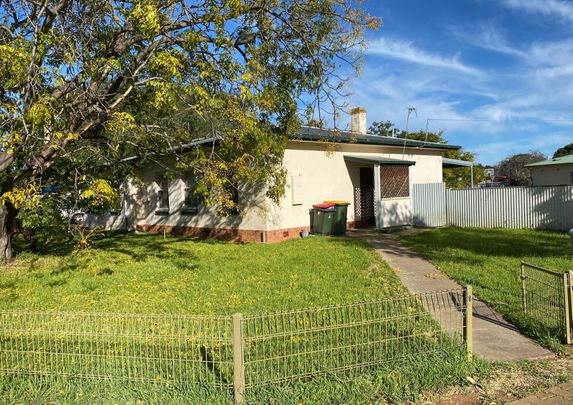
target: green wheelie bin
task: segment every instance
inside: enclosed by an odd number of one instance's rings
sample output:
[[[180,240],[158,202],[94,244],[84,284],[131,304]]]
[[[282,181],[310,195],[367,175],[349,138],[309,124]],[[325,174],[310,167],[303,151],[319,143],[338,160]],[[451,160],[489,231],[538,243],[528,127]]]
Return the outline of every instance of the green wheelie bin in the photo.
[[[312,221],[313,233],[321,235],[333,235],[333,229],[336,212],[335,205],[331,203],[323,203],[319,204],[313,205],[313,212]]]
[[[332,227],[332,235],[345,235],[347,228],[347,211],[350,204],[349,202],[341,200],[328,200],[323,202],[329,204],[334,204],[335,211],[335,215],[334,220]]]

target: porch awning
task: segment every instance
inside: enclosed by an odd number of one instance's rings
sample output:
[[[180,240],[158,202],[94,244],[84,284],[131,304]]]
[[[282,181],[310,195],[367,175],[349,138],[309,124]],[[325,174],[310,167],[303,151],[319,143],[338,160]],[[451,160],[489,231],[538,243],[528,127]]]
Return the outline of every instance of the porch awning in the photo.
[[[470,184],[473,189],[474,185],[474,162],[455,159],[446,158],[442,158],[442,167],[445,168],[468,167],[470,167]]]
[[[446,158],[442,158],[442,166],[446,168],[465,167],[471,167],[475,164],[473,162],[455,159]]]
[[[344,155],[344,160],[347,161],[366,164],[392,165],[402,165],[411,166],[416,164],[416,162],[412,161],[382,157],[367,156],[359,155]]]

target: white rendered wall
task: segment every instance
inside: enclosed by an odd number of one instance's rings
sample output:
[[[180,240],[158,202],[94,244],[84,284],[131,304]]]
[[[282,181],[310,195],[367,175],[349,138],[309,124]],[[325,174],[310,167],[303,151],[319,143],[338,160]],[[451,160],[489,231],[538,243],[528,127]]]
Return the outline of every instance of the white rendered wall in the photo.
[[[371,145],[343,144],[290,141],[285,152],[284,165],[288,172],[289,188],[291,176],[300,176],[298,183],[300,189],[297,204],[293,204],[289,189],[279,205],[272,208],[267,229],[282,229],[309,226],[309,209],[315,204],[330,199],[345,200],[351,203],[348,212],[348,221],[355,221],[354,190],[360,187],[359,167],[373,167],[370,165],[344,161],[344,155],[352,155],[369,156],[373,158],[385,158],[402,159],[402,148]],[[410,184],[442,182],[442,151],[438,150],[407,148],[404,159],[417,162],[410,169]],[[384,226],[393,226],[397,223],[411,223],[410,198],[405,199],[392,199],[383,210]],[[390,212],[394,207],[398,212]]]

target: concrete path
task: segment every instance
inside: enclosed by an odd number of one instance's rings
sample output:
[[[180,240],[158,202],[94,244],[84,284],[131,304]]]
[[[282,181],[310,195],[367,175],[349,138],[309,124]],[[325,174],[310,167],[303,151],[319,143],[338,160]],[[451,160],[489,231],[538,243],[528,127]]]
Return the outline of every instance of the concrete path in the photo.
[[[573,404],[573,383],[565,383],[549,389],[541,393],[530,396],[517,401],[511,402],[512,405],[562,405]]]
[[[491,309],[481,301],[474,299],[473,323],[474,333],[473,339],[474,345],[474,353],[485,359],[493,361],[527,360],[554,358],[554,353],[542,347],[532,340],[520,334],[513,325],[504,320],[502,316]],[[418,293],[456,289],[461,287],[427,261],[401,244],[393,235],[364,231],[353,231],[348,234],[354,237],[361,237],[368,241],[395,271],[409,291],[413,293]]]

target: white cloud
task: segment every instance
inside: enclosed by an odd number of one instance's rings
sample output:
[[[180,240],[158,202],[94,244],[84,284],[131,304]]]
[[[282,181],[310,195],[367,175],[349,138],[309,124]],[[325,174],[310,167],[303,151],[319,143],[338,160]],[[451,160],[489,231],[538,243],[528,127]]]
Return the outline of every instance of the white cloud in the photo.
[[[391,120],[399,129],[405,129],[407,113],[406,107],[411,106],[417,109],[418,115],[410,115],[409,129],[414,131],[426,128],[428,118],[434,119],[429,122],[429,130],[435,130],[446,129],[446,137],[454,134],[458,130],[468,129],[468,123],[463,120],[471,117],[461,112],[458,100],[472,94],[479,97],[493,101],[489,93],[490,89],[482,90],[476,80],[469,79],[463,74],[443,74],[416,66],[409,68],[396,70],[392,65],[373,65],[367,64],[361,77],[355,80],[352,85],[353,95],[350,100],[352,106],[365,106],[368,112],[368,122]],[[491,122],[473,122],[472,126],[488,133],[495,132],[496,128]],[[436,118],[445,118],[459,120],[444,122]]]
[[[573,69],[573,34],[549,42],[505,35],[501,21],[494,20],[451,26],[448,31],[452,39],[450,49],[464,49],[464,61],[456,54],[431,52],[401,38],[371,40],[362,76],[353,82],[352,89],[354,96],[349,100],[352,106],[362,105],[368,110],[368,122],[390,120],[399,128],[405,128],[407,106],[417,107],[418,117],[410,116],[410,130],[425,129],[428,117],[431,131],[444,130],[449,141],[477,153],[479,162],[493,164],[510,154],[537,149],[548,154],[573,140],[572,122],[555,122],[555,119],[573,119]],[[481,66],[481,60],[476,58],[484,58],[486,69],[481,70],[473,66]],[[513,60],[499,59],[499,54],[510,56]],[[477,52],[470,47],[477,47],[491,53]]]
[[[468,44],[484,49],[516,57],[522,59],[527,59],[529,56],[527,52],[516,48],[510,45],[503,34],[499,30],[497,20],[490,22],[480,22],[476,24],[468,25],[452,25],[449,29],[452,34],[458,39]]]
[[[540,42],[533,43],[527,51],[528,58],[523,61],[532,67],[534,75],[540,78],[545,78],[550,79],[565,76],[573,75],[573,38],[556,41]]]
[[[573,85],[571,89],[558,80],[541,79],[533,82],[530,77],[518,74],[492,75],[477,79],[462,73],[437,71],[420,65],[398,66],[392,63],[380,64],[367,63],[361,77],[354,81],[352,88],[354,94],[350,101],[353,106],[364,106],[368,111],[368,122],[390,120],[399,128],[405,128],[407,106],[417,107],[418,116],[411,115],[410,130],[424,129],[428,118],[432,119],[429,123],[429,131],[444,130],[446,139],[476,153],[478,162],[494,164],[509,154],[538,149],[547,154],[551,154],[559,147],[571,142],[573,135],[563,130],[573,123],[554,123],[552,118],[569,118],[573,105]],[[547,132],[547,125],[557,132]],[[467,102],[468,98],[480,100]]]
[[[556,18],[566,23],[573,23],[573,5],[572,3],[560,0],[501,0],[501,3],[512,9],[524,11],[530,14]]]
[[[480,70],[467,65],[460,61],[458,56],[442,56],[438,54],[425,51],[418,48],[410,41],[399,40],[395,39],[380,38],[375,40],[369,41],[366,51],[366,55],[372,55],[383,56],[416,64],[442,69],[452,70],[468,74],[477,75],[481,74]]]
[[[540,78],[553,78],[573,74],[573,38],[550,41],[540,41],[523,44],[519,46],[512,45],[502,33],[499,28],[501,24],[496,21],[491,21],[468,25],[454,25],[450,27],[450,31],[455,38],[476,47],[517,58],[521,64],[518,72],[513,72],[523,76],[528,76]]]
[[[540,151],[550,156],[555,150],[562,146],[571,142],[571,136],[567,133],[561,133],[545,134],[540,132],[539,134],[525,136],[510,140],[504,139],[498,141],[483,143],[472,148],[472,150],[476,153],[480,160],[486,161],[492,164],[499,162],[502,158],[512,154],[521,153],[532,151]]]

